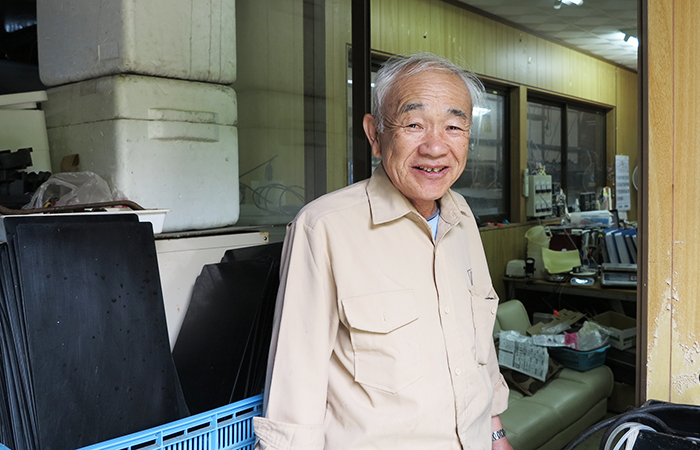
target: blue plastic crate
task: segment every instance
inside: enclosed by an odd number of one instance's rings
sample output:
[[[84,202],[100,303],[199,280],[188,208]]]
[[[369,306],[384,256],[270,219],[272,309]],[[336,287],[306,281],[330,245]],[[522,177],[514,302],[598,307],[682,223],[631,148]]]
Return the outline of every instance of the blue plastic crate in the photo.
[[[566,367],[579,371],[586,371],[602,365],[605,362],[606,354],[609,344],[603,347],[589,351],[580,351],[565,347],[553,347],[549,349],[550,356],[558,361]]]
[[[253,417],[262,415],[262,394],[241,401],[153,428],[82,448],[82,450],[253,450],[255,442],[255,436],[253,426]]]

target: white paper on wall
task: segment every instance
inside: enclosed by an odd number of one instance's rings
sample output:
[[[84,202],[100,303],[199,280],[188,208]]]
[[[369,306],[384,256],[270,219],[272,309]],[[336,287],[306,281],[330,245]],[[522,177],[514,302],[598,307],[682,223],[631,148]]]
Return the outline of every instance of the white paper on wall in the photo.
[[[630,179],[629,156],[625,155],[616,155],[615,160],[616,166],[615,170],[616,186],[616,205],[618,211],[628,211],[631,207],[631,197],[630,192],[631,186]]]

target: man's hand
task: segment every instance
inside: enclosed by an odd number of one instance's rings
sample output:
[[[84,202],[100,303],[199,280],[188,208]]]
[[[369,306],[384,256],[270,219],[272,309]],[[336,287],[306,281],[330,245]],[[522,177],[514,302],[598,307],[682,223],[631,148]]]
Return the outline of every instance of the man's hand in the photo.
[[[507,437],[505,437],[498,440],[492,442],[492,450],[513,450],[513,448],[509,443],[507,439]]]
[[[492,450],[513,450],[513,448],[508,441],[507,437],[503,437],[497,440],[492,441]],[[494,432],[503,428],[501,421],[499,416],[492,416],[492,422],[491,426],[492,432]]]

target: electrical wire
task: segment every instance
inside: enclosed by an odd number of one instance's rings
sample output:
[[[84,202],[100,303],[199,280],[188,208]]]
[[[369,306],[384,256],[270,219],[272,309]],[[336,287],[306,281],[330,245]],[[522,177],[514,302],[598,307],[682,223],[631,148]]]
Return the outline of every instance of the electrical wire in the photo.
[[[290,206],[285,204],[286,200],[286,194],[290,194],[304,204],[303,187],[296,185],[289,186],[279,183],[270,183],[255,189],[244,183],[240,183],[241,186],[251,191],[254,205],[258,208],[270,213],[279,214],[285,214],[289,213]]]
[[[601,442],[607,442],[614,431],[622,424],[632,421],[643,421],[651,424],[655,426],[657,431],[661,431],[668,434],[674,434],[674,431],[669,427],[659,418],[652,414],[651,414],[649,410],[639,409],[641,410],[632,411],[621,416],[617,416],[603,436]]]
[[[241,188],[240,203],[244,202],[246,189],[251,191],[253,203],[257,208],[270,213],[279,215],[292,214],[297,211],[299,206],[305,204],[304,192],[304,188],[297,185],[288,186],[282,183],[269,182],[263,186],[254,189],[249,185],[242,182],[238,182]],[[265,180],[272,180],[272,161],[280,155],[275,155],[262,163],[239,175],[241,179],[245,176],[265,166]],[[295,198],[299,201],[300,205],[289,205],[286,204],[288,194]]]
[[[638,435],[641,430],[656,432],[655,428],[636,422],[625,422],[614,429],[610,436],[605,443],[604,450],[610,450],[616,439],[622,431],[626,431],[622,437],[618,440],[613,449],[614,450],[621,450],[623,445],[625,446],[625,450],[631,450],[634,448]]]
[[[271,163],[274,159],[278,157],[280,155],[276,155],[260,164],[245,172],[241,174],[239,174],[239,178],[241,178],[251,173],[259,168]]]

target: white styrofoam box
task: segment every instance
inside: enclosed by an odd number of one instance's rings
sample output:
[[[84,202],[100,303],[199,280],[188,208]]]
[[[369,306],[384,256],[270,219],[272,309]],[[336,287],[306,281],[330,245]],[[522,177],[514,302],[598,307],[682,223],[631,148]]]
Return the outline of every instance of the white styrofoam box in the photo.
[[[192,82],[146,76],[121,74],[93,79],[54,88],[48,89],[48,100],[44,106],[47,127],[49,128],[115,119],[132,119],[174,121],[196,123],[213,123],[225,125],[235,125],[237,120],[237,100],[235,91],[230,87],[207,83]]]
[[[174,347],[191,299],[194,285],[197,278],[200,274],[204,265],[219,263],[227,250],[231,249],[266,244],[270,241],[266,232],[248,232],[211,236],[186,237],[174,239],[159,239],[155,240],[162,289],[171,348]]]
[[[15,151],[21,148],[31,147],[32,166],[26,168],[28,172],[50,171],[51,167],[44,111],[38,109],[38,104],[47,100],[47,95],[45,91],[11,94],[0,96],[0,150],[8,150]]]
[[[224,84],[234,83],[236,72],[235,0],[37,0],[38,45],[40,78],[46,86],[55,86],[118,73],[132,73]]]
[[[235,93],[232,88],[219,85],[132,75],[118,75],[49,89],[45,108],[52,164],[55,172],[59,171],[61,159],[68,155],[79,154],[81,170],[91,171],[103,177],[112,188],[122,191],[126,197],[149,209],[169,209],[163,228],[164,232],[212,228],[235,224],[239,214],[238,158]]]

